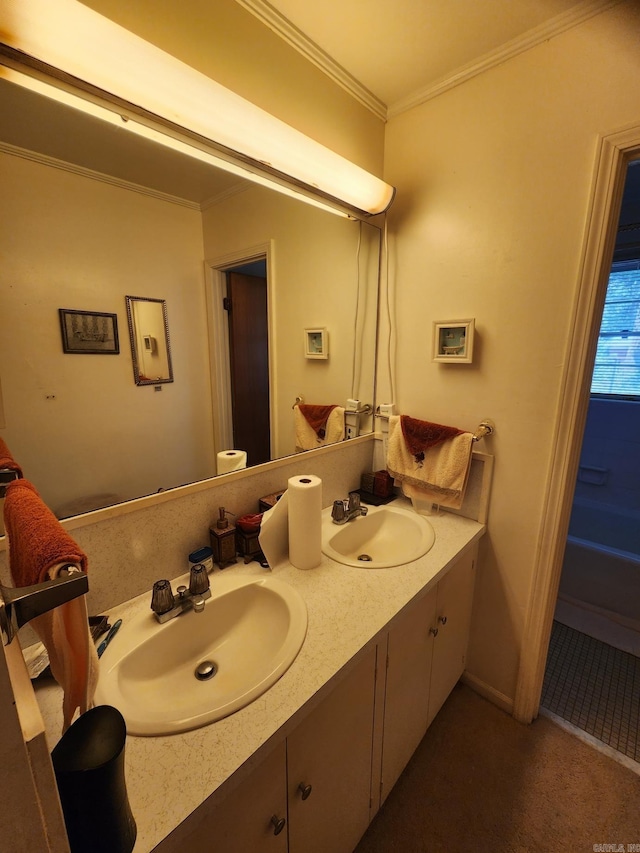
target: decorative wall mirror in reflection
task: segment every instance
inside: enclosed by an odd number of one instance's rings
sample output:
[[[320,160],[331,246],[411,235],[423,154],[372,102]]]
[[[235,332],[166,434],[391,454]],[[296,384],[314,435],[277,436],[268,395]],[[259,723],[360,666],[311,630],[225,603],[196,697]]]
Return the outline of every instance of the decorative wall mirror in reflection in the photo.
[[[126,304],[135,384],[139,386],[173,382],[173,377],[166,303],[163,299],[126,296]]]

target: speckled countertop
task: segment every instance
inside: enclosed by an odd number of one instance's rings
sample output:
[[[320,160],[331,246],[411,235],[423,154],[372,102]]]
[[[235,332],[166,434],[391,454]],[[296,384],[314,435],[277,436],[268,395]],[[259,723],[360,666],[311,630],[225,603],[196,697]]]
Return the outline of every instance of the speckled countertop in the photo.
[[[429,518],[436,532],[435,544],[425,556],[405,566],[376,570],[346,567],[324,556],[319,567],[304,572],[286,564],[272,574],[294,586],[304,598],[308,611],[307,637],[295,661],[274,686],[248,706],[226,718],[191,732],[157,737],[128,737],[126,748],[126,779],[131,807],[139,829],[134,853],[148,853],[214,792],[222,798],[277,743],[282,740],[330,689],[330,681],[384,631],[387,626],[411,600],[430,589],[466,547],[484,535],[483,524],[446,512]],[[45,722],[50,749],[58,741],[61,729],[61,690],[50,683],[36,692]],[[122,633],[126,630],[127,616],[138,603],[137,598],[110,611],[110,619],[123,618]],[[240,562],[224,572],[261,576],[265,573],[255,562],[246,566]],[[215,587],[215,572],[210,583]],[[241,772],[230,778],[242,766]]]

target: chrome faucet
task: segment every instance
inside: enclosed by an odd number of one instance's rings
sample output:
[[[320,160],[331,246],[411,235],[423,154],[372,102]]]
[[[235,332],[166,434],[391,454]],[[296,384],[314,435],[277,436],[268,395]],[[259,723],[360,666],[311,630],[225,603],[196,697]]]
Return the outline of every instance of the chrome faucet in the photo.
[[[182,585],[177,587],[175,597],[172,590],[170,581],[165,579],[157,581],[153,584],[151,607],[158,622],[162,624],[190,609],[199,614],[204,610],[205,600],[211,597],[210,586],[206,568],[202,563],[191,567],[189,587]]]
[[[331,514],[333,523],[341,525],[353,519],[367,514],[368,508],[361,505],[360,495],[357,491],[349,492],[348,499],[334,501]]]

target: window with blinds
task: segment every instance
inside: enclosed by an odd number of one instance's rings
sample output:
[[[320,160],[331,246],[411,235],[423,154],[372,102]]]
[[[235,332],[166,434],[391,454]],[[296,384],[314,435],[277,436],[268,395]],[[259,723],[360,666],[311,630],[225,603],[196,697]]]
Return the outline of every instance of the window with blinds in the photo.
[[[591,389],[592,394],[622,397],[640,400],[640,261],[614,263],[610,275],[599,336]]]

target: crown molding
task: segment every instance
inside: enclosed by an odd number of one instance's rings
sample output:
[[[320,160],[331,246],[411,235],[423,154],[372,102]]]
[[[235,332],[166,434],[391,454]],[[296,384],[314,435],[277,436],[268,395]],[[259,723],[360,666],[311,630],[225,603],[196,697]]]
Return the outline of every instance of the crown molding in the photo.
[[[377,116],[385,121],[417,106],[469,80],[621,3],[624,0],[586,0],[530,30],[472,62],[460,67],[451,73],[388,106],[369,90],[265,0],[237,0],[237,2],[251,13]]]
[[[83,177],[160,200],[199,211],[201,207],[199,203],[111,176],[77,165],[0,141],[0,152]]]
[[[352,75],[265,0],[237,0],[238,4],[246,9],[330,78],[339,85],[380,119],[387,120],[387,105],[369,90]]]
[[[204,200],[200,205],[201,211],[204,211],[236,195],[246,191],[251,187],[256,185],[246,181],[241,181],[216,194]]]
[[[387,118],[394,117],[436,97],[486,71],[499,65],[621,3],[623,0],[587,0],[558,15],[491,51],[476,60],[461,67],[428,86],[389,105]]]

